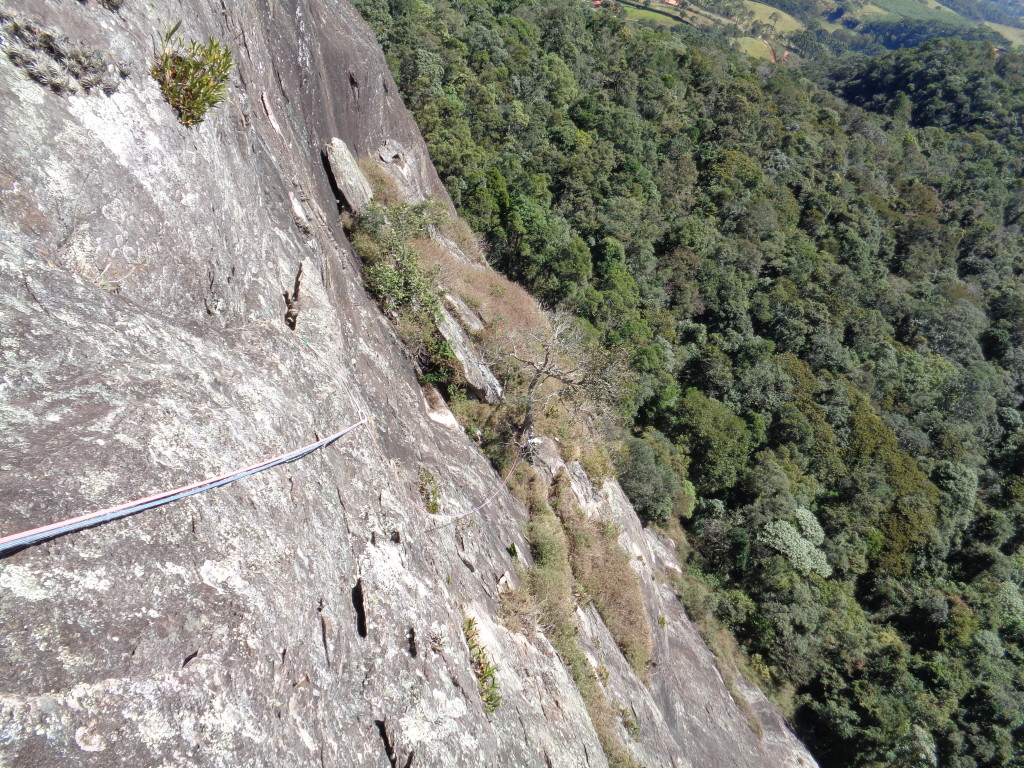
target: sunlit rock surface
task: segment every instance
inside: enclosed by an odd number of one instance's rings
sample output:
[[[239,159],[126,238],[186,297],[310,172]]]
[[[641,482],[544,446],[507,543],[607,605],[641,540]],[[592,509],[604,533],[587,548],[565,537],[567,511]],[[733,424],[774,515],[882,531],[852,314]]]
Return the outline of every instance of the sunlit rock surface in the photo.
[[[514,584],[529,547],[521,531],[527,512],[503,490],[480,512],[455,522],[426,514],[417,485],[421,468],[438,478],[442,513],[464,512],[495,492],[501,481],[462,431],[432,414],[407,355],[365,291],[338,218],[339,198],[323,151],[335,137],[394,176],[410,200],[444,194],[417,128],[403,106],[372,34],[350,5],[340,0],[127,3],[115,14],[96,1],[20,0],[4,7],[127,64],[128,74],[114,94],[57,95],[0,55],[0,493],[0,534],[10,533],[211,477],[304,445],[366,417],[369,425],[316,454],[208,493],[0,558],[0,766],[275,766],[601,766],[606,764],[580,696],[543,634],[516,635],[498,622],[499,581]],[[605,639],[601,661],[614,672],[609,694],[638,713],[638,755],[648,766],[751,766],[812,764],[770,708],[752,699],[765,721],[765,737],[757,739],[726,693],[708,654],[673,597],[647,575],[648,614],[671,617],[659,638],[650,688],[639,682]],[[226,101],[197,128],[182,127],[147,73],[158,41],[179,17],[188,38],[215,37],[232,45],[237,64]],[[502,704],[491,716],[484,712],[461,626],[470,615],[498,672]],[[608,511],[652,569],[671,567],[667,551],[643,531],[620,495]],[[588,648],[607,632],[590,612],[581,623]]]

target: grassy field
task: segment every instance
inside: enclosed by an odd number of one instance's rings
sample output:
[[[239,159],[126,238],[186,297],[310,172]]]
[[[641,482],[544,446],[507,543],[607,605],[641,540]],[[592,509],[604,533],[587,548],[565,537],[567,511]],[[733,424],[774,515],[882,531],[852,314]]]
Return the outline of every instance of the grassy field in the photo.
[[[649,10],[638,9],[627,6],[623,6],[627,18],[635,20],[649,20],[661,25],[672,26],[682,23],[681,21],[674,20],[663,15]]]
[[[918,0],[874,0],[874,4],[891,13],[904,18],[926,21],[960,22],[966,26],[972,23],[950,10],[940,7],[931,7]]]
[[[753,12],[756,20],[766,24],[772,24],[778,33],[787,33],[803,30],[805,25],[792,16],[769,5],[751,0],[744,0],[744,5]],[[772,14],[777,14],[778,20],[773,22],[770,18]]]
[[[1000,24],[989,22],[983,22],[987,26],[1000,34],[1008,40],[1016,47],[1024,47],[1024,29],[1020,29]]]
[[[940,0],[872,0],[848,15],[864,21],[875,21],[907,19],[921,21],[938,21],[972,27],[976,24],[944,6]],[[743,0],[744,5],[758,22],[774,27],[775,32],[782,36],[803,30],[806,26],[795,17],[766,3],[755,0]],[[662,9],[678,15],[686,14],[695,25],[701,26],[701,22],[725,24],[730,21],[694,5],[690,5],[690,13],[673,8],[654,0],[654,8]],[[738,40],[740,48],[751,57],[771,59],[771,48],[765,41],[751,37],[743,37]],[[1024,47],[1024,30],[985,21],[987,26],[1004,36],[1014,47]],[[671,25],[672,20],[648,11],[629,9],[628,16],[635,19],[646,18],[660,24]],[[840,30],[842,25],[821,20],[821,25],[830,31]]]
[[[772,60],[772,52],[768,43],[761,39],[749,37],[740,37],[737,41],[742,51],[751,57],[768,60]]]
[[[889,14],[889,12],[874,3],[868,3],[861,7],[850,11],[849,11],[847,15],[857,19],[863,19],[864,17]]]

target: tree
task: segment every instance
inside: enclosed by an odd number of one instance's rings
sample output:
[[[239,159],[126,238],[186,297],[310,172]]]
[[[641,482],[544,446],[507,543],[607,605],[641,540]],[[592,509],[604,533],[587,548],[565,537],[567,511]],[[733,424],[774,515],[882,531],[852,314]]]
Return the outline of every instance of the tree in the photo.
[[[744,421],[724,403],[707,397],[696,389],[690,388],[685,392],[678,409],[678,423],[682,444],[687,447],[694,462],[693,483],[703,495],[712,495],[725,491],[734,485],[746,463],[751,445],[750,431]]]
[[[580,321],[564,310],[545,314],[546,324],[537,329],[516,329],[499,343],[513,360],[517,361],[526,373],[526,385],[522,396],[523,414],[519,430],[521,441],[530,437],[537,412],[556,399],[601,420],[613,417],[615,407],[629,390],[633,378],[620,356],[607,351],[597,345],[586,342]]]

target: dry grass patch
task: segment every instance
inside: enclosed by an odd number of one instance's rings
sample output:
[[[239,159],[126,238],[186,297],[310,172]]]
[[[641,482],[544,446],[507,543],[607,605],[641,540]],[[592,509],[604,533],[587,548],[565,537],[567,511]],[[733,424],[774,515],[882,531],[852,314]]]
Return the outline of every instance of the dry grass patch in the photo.
[[[499,598],[499,611],[497,616],[500,622],[511,631],[526,635],[530,635],[534,633],[537,627],[537,617],[534,602],[524,578],[524,582],[522,586],[504,591]]]
[[[579,461],[590,479],[598,488],[602,487],[604,480],[615,476],[615,469],[611,454],[606,443],[602,440],[596,440],[590,439],[585,443],[580,452]]]
[[[593,441],[593,436],[574,411],[568,407],[557,398],[557,392],[560,388],[557,382],[550,380],[540,387],[539,395],[542,401],[547,400],[546,405],[535,419],[535,431],[555,441],[561,458],[565,462],[580,460],[585,445]]]
[[[539,303],[521,286],[488,267],[464,262],[451,254],[436,242],[424,238],[416,241],[414,245],[418,251],[423,264],[429,268],[437,268],[439,281],[450,291],[460,297],[466,304],[479,313],[484,322],[489,325],[505,326],[528,331],[539,331],[547,326],[547,319]]]
[[[570,544],[561,523],[547,502],[547,487],[537,472],[530,467],[516,479],[514,488],[524,494],[521,498],[530,510],[531,515],[527,531],[534,562],[527,579],[540,625],[570,673],[583,699],[609,765],[615,768],[639,768],[620,740],[617,729],[619,720],[604,692],[593,668],[579,643],[572,569],[569,560]]]
[[[397,181],[375,160],[371,157],[363,157],[358,160],[358,166],[372,189],[375,201],[385,206],[397,205],[406,202]]]
[[[481,264],[487,264],[487,248],[485,240],[474,232],[466,221],[457,216],[450,220],[446,226],[442,227],[442,234],[454,241],[466,257]]]
[[[563,470],[556,479],[554,487],[554,505],[566,535],[572,572],[583,592],[594,604],[619,648],[630,665],[643,680],[648,678],[653,645],[652,633],[645,609],[639,578],[631,563],[629,555],[618,545],[619,529],[612,524],[591,519],[575,504],[568,474]]]

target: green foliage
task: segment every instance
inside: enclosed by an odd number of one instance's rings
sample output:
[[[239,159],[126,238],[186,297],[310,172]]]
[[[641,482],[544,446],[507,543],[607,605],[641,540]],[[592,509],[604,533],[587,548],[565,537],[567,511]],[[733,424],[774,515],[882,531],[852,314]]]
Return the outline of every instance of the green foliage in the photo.
[[[475,619],[469,616],[463,624],[463,631],[469,648],[472,667],[478,683],[478,690],[486,713],[490,714],[497,710],[501,703],[500,687],[496,678],[497,667],[490,659],[485,650],[480,644]]]
[[[418,489],[425,508],[430,514],[438,514],[441,508],[440,501],[440,490],[438,480],[430,471],[425,468],[421,468],[419,475],[419,484]]]
[[[851,101],[869,109],[899,116],[916,126],[933,126],[959,130],[981,130],[987,135],[1021,146],[1018,131],[1019,114],[1024,105],[1024,59],[1018,54],[1008,51],[997,54],[989,42],[969,42],[956,38],[933,40],[914,50],[902,50],[866,60],[850,60],[835,67],[832,75],[839,90]]]
[[[434,283],[435,275],[420,266],[420,257],[411,241],[426,230],[430,224],[441,221],[432,204],[422,203],[415,206],[403,203],[385,207],[372,201],[357,220],[352,242],[366,266],[364,272],[367,288],[385,310],[395,314],[400,313],[417,316],[425,323],[431,321],[440,311],[440,303]]]
[[[764,543],[782,553],[794,568],[805,575],[816,573],[826,578],[832,574],[832,570],[826,560],[825,555],[821,550],[790,523],[784,520],[777,520],[768,524],[761,533],[761,538]]]
[[[524,6],[480,0],[469,7],[436,0],[416,6],[365,1],[362,6],[382,38],[404,97],[420,123],[439,171],[460,211],[486,238],[492,263],[547,302],[582,317],[592,339],[629,361],[638,378],[625,411],[634,428],[620,462],[622,485],[647,521],[684,522],[691,542],[687,607],[729,626],[772,686],[795,691],[793,718],[823,764],[863,768],[928,763],[967,768],[1013,765],[1011,754],[1023,752],[1024,638],[1020,574],[1024,525],[1024,250],[1024,156],[1020,144],[1021,59],[982,43],[940,41],[868,60],[848,60],[826,75],[807,69],[750,64],[694,30],[632,28],[610,13],[568,0],[541,0]],[[572,658],[571,613],[564,572],[543,564],[568,562],[572,548],[557,517],[538,515],[530,525],[538,566],[530,581],[561,652]],[[876,46],[873,37],[809,26],[799,37],[801,50]],[[939,30],[934,19],[875,22],[877,37],[892,45]],[[584,689],[593,673],[580,664],[576,673]],[[782,9],[808,20],[795,0]],[[869,108],[860,110],[823,86]]]
[[[430,226],[442,223],[446,220],[443,211],[434,200],[413,205],[402,203],[386,206],[372,201],[358,219],[353,240],[366,265],[364,276],[368,289],[387,311],[434,317],[440,312],[440,304],[435,282],[436,275],[421,267],[416,249],[411,241],[418,236],[424,235]]]
[[[228,79],[233,65],[231,50],[212,37],[205,45],[195,41],[186,42],[175,36],[180,26],[180,21],[166,33],[163,40],[163,46],[151,71],[165,98],[178,115],[180,122],[187,126],[197,125],[203,121],[207,112],[218,105],[225,97]]]
[[[374,297],[387,309],[395,310],[409,308],[416,312],[422,311],[432,314],[439,310],[437,294],[430,276],[420,268],[418,259],[412,250],[403,249],[395,255],[394,262],[372,264],[367,266],[364,274],[367,288]]]
[[[631,438],[626,445],[627,453],[619,476],[620,484],[639,514],[649,522],[664,523],[674,511],[677,496],[683,489],[677,474],[664,458],[660,459],[652,443],[669,443],[664,437],[652,432],[642,438]]]
[[[709,496],[728,488],[735,484],[747,460],[751,447],[751,433],[744,421],[727,405],[705,395],[696,389],[691,387],[685,393],[676,410],[676,416],[683,442],[693,459],[695,484],[698,491]]]
[[[423,268],[420,263],[417,240],[426,236],[430,228],[448,223],[447,212],[437,200],[431,199],[417,204],[398,202],[386,206],[372,201],[355,222],[351,234],[352,243],[364,262],[364,279],[367,289],[389,316],[394,319],[401,338],[420,361],[423,381],[447,388],[456,388],[462,381],[461,366],[450,344],[438,331],[437,324],[441,311],[440,297],[436,285],[437,271]]]

